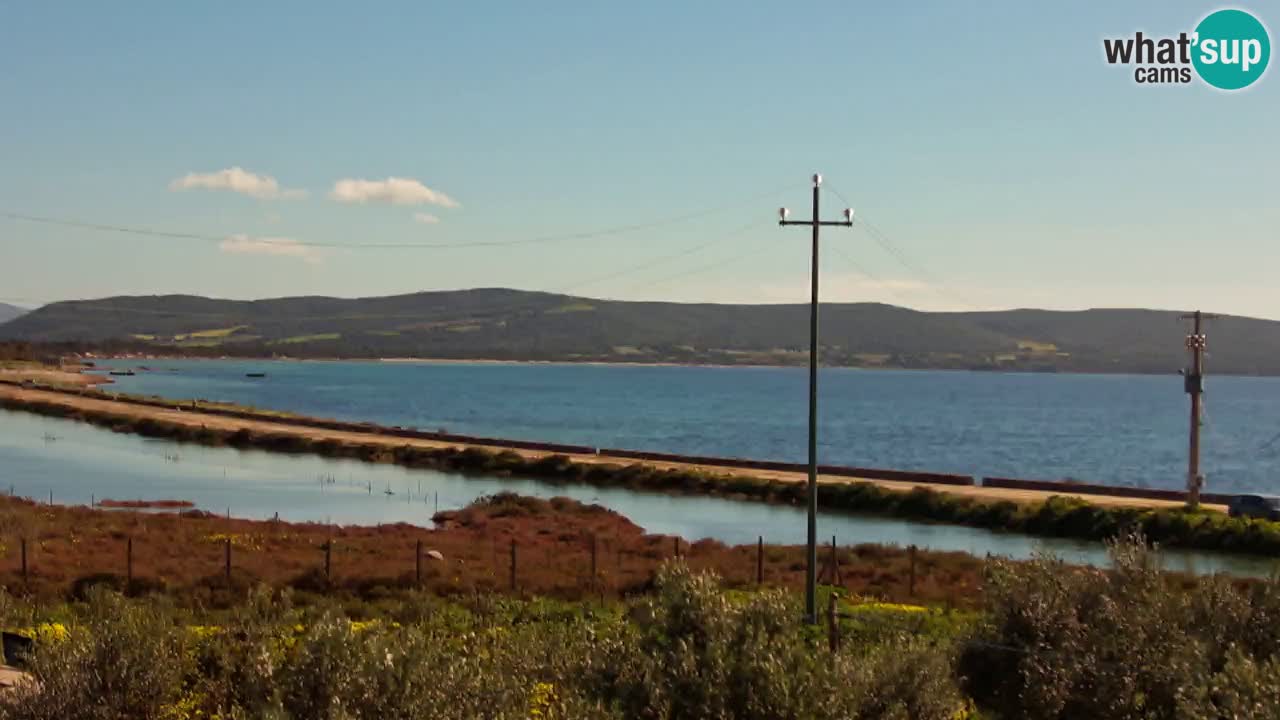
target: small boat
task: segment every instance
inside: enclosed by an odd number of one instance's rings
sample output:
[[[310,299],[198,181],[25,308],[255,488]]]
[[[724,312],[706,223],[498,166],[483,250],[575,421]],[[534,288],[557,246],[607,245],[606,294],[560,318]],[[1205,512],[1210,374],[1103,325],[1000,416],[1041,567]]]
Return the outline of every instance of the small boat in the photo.
[[[250,378],[265,378],[267,373],[259,372],[251,372],[245,374],[245,377]]]
[[[119,370],[117,371],[110,371],[109,374],[113,376],[134,376],[135,372],[132,370]]]

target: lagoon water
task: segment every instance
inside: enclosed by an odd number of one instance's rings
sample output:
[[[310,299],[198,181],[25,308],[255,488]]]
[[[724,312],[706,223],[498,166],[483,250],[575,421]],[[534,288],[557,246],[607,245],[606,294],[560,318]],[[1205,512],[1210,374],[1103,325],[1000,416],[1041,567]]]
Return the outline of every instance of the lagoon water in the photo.
[[[771,543],[802,544],[806,521],[802,509],[706,497],[683,497],[510,478],[484,478],[305,455],[287,455],[185,444],[115,433],[83,423],[0,410],[0,490],[46,502],[51,494],[58,504],[88,504],[95,499],[189,499],[201,510],[263,520],[277,513],[284,520],[361,524],[406,522],[430,527],[433,510],[460,508],[481,495],[507,490],[540,497],[566,496],[615,509],[652,533],[676,534],[689,539],[713,538],[731,544],[753,543],[759,535]],[[831,513],[819,516],[820,538],[835,536],[840,544],[872,542],[1025,558],[1038,551],[1050,551],[1077,563],[1104,564],[1102,545],[1055,539],[1038,539],[971,528]],[[1207,553],[1167,553],[1166,567],[1186,571],[1265,575],[1272,571],[1272,560]]]
[[[743,368],[517,364],[160,360],[143,362],[154,370],[116,379],[119,391],[226,401],[327,417],[479,435],[635,449],[796,461],[805,460],[807,374],[804,368]],[[1073,479],[1114,484],[1173,488],[1185,486],[1188,402],[1179,376],[1092,375],[826,369],[820,375],[820,452],[823,463],[1044,479]],[[1280,492],[1280,378],[1209,377],[1205,397],[1204,466],[1208,490]],[[140,361],[112,361],[109,367],[136,367]],[[247,379],[246,372],[266,372],[267,378]]]

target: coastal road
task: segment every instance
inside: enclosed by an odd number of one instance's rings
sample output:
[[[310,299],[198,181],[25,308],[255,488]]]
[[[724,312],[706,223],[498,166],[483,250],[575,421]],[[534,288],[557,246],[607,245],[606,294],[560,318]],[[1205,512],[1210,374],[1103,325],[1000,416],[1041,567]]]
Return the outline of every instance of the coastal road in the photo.
[[[290,423],[287,418],[268,420],[234,418],[191,410],[154,407],[70,393],[0,384],[0,399],[11,398],[20,402],[42,402],[76,409],[95,410],[136,418],[148,418],[197,428],[202,426],[233,431],[242,428],[259,433],[282,433],[317,440],[329,439],[357,443],[373,443],[391,448],[407,445],[418,447],[466,447],[465,443],[451,442],[383,435],[376,432],[352,432],[311,427]],[[1097,505],[1154,508],[1179,507],[1181,502],[1165,500],[974,486],[960,486],[893,480],[869,479],[824,475],[818,481],[826,483],[864,482],[895,491],[907,492],[918,487],[938,492],[990,501],[1006,500],[1021,503],[1041,502],[1054,495],[1075,497]],[[714,475],[768,478],[789,482],[802,483],[808,481],[805,473],[750,469],[645,460],[644,464],[661,468],[695,468]],[[618,458],[588,454],[566,454],[576,463],[619,463]],[[517,448],[508,449],[530,458],[542,457],[553,453]],[[1223,505],[1204,505],[1206,509],[1226,511]],[[487,444],[481,447],[492,450],[495,446]]]

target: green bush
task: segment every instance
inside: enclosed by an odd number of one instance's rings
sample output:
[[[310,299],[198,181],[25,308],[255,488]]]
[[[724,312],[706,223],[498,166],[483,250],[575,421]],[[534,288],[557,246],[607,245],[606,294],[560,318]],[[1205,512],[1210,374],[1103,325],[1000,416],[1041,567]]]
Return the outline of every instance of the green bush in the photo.
[[[529,603],[478,595],[465,606],[424,597],[406,602],[397,614],[403,625],[388,619],[354,622],[333,604],[295,610],[288,593],[254,592],[216,626],[192,626],[181,613],[156,600],[132,601],[101,591],[91,593],[64,641],[37,645],[30,661],[35,680],[0,698],[0,718],[114,720],[128,718],[490,718],[923,718],[950,718],[963,704],[952,679],[950,641],[885,636],[884,641],[853,642],[843,653],[831,654],[820,637],[802,624],[794,598],[783,593],[725,594],[715,576],[698,574],[677,563],[661,570],[655,596],[632,605],[626,613],[542,600]]]
[[[586,678],[591,695],[602,697],[626,718],[941,718],[950,718],[963,705],[952,678],[949,646],[896,637],[892,644],[855,647],[834,656],[814,634],[799,631],[800,609],[792,596],[777,592],[758,593],[737,604],[719,589],[715,577],[693,573],[679,563],[663,568],[656,581],[656,596],[641,603],[634,611],[638,620],[628,632],[598,644]]]
[[[0,694],[0,717],[13,720],[121,720],[125,718],[161,719],[180,698],[183,678],[192,666],[177,628],[168,619],[168,613],[154,611],[148,606],[132,603],[108,592],[93,592],[84,617],[70,626],[67,637],[37,644],[35,651],[28,657],[28,668],[34,681],[22,682],[6,693]]]
[[[990,614],[963,654],[959,668],[974,699],[1003,716],[1036,720],[1213,717],[1277,717],[1255,710],[1235,715],[1257,697],[1275,694],[1275,674],[1274,659],[1280,655],[1280,584],[1273,580],[1240,588],[1223,578],[1201,578],[1183,592],[1159,568],[1158,557],[1139,533],[1111,544],[1112,569],[1075,568],[1045,556],[1030,563],[992,562],[985,588]]]

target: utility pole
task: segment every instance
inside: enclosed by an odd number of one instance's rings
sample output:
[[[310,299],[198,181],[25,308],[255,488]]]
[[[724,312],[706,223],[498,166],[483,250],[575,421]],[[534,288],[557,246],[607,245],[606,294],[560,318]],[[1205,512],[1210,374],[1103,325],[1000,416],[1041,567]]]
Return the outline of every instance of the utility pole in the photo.
[[[819,298],[819,230],[821,226],[835,226],[852,227],[853,211],[846,208],[843,221],[821,221],[819,213],[819,197],[822,178],[820,174],[813,174],[812,215],[810,221],[788,221],[789,211],[786,207],[779,209],[779,226],[798,225],[812,226],[809,375],[808,440],[808,503],[806,565],[806,623],[816,624],[818,620],[816,602],[817,527],[816,519],[818,498],[817,460],[818,336]]]
[[[1205,481],[1200,471],[1200,434],[1202,411],[1203,375],[1204,374],[1203,357],[1206,346],[1206,337],[1202,330],[1202,320],[1215,319],[1219,316],[1204,314],[1198,310],[1193,313],[1182,315],[1180,319],[1193,321],[1192,333],[1186,337],[1185,345],[1191,355],[1191,368],[1183,372],[1185,392],[1190,395],[1190,421],[1187,490],[1187,507],[1193,510],[1199,507],[1201,490]]]

